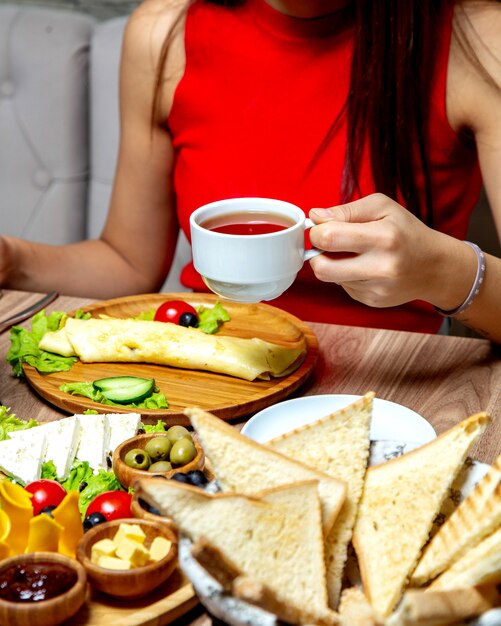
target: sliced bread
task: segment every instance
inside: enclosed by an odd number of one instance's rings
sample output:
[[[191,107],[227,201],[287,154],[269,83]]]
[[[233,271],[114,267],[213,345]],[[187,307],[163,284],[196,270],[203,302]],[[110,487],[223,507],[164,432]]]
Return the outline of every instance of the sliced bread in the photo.
[[[469,550],[498,528],[501,524],[501,456],[499,456],[482,479],[478,483],[469,495],[455,510],[440,528],[425,549],[421,558],[411,578],[411,585],[419,586],[434,578],[449,567]]]
[[[501,527],[495,532],[468,551],[448,569],[439,576],[428,589],[435,590],[443,590],[456,589],[490,583],[501,583]]]
[[[345,499],[347,488],[345,483],[319,472],[264,445],[256,442],[241,434],[237,429],[213,415],[198,408],[187,408],[184,412],[189,417],[222,490],[244,494],[252,494],[263,489],[275,487],[297,481],[313,480],[317,481],[322,510],[322,522],[325,535],[330,531]]]
[[[369,603],[365,595],[361,589],[357,587],[350,587],[343,590],[340,600],[339,609],[340,622],[342,626],[381,626],[382,622],[378,620],[372,607]]]
[[[257,581],[273,592],[278,604],[289,607],[289,622],[294,615],[293,623],[307,623],[330,624],[337,623],[337,615],[328,609],[320,505],[316,481],[307,481],[265,491],[255,496],[229,493],[209,494],[199,489],[173,481],[161,481],[157,479],[142,479],[136,485],[136,491],[140,497],[174,520],[180,531],[195,542],[202,540],[210,544],[223,555],[222,562],[234,572],[240,571],[244,576]]]
[[[385,626],[444,626],[450,624],[456,626],[491,609],[499,604],[499,595],[495,587],[476,588],[471,587],[465,589],[446,591],[430,591],[423,589],[411,589],[405,593],[397,609],[388,619]]]
[[[285,455],[346,483],[347,487],[346,499],[332,529],[326,537],[325,547],[326,555],[327,581],[330,606],[335,610],[339,603],[344,568],[361,495],[370,451],[370,430],[374,393],[370,392],[343,409],[336,411],[321,419],[291,431],[268,442],[267,445]]]
[[[353,542],[358,559],[365,594],[376,611],[385,618],[390,614],[400,599],[404,588],[419,558],[422,549],[428,539],[433,520],[439,511],[449,488],[465,460],[468,452],[484,430],[490,420],[486,413],[479,413],[461,422],[431,442],[395,459],[369,469],[366,474],[364,490],[353,535]]]

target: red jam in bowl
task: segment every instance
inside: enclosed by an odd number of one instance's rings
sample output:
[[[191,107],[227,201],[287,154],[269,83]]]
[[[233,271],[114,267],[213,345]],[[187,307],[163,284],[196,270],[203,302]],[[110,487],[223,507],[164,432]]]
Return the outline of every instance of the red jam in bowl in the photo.
[[[12,602],[36,602],[46,600],[62,594],[69,590],[77,581],[77,572],[62,564],[44,561],[39,562],[14,564],[0,571],[0,598]]]

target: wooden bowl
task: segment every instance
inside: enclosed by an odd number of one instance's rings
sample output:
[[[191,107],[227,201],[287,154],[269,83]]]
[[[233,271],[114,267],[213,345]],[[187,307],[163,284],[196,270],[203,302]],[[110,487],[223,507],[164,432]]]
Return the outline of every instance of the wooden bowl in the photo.
[[[82,565],[72,558],[53,552],[35,552],[16,556],[5,559],[0,564],[0,577],[10,566],[48,563],[59,565],[68,568],[76,574],[76,581],[70,589],[52,598],[31,602],[19,602],[0,599],[0,624],[7,624],[11,626],[53,626],[63,623],[74,615],[80,608],[86,599],[87,585],[86,571]]]
[[[177,532],[177,528],[172,519],[168,517],[154,513],[147,509],[148,505],[137,496],[138,495],[133,493],[131,503],[131,512],[133,516],[139,519],[152,521],[156,523],[161,523],[168,526],[175,532]]]
[[[194,459],[190,462],[184,465],[178,466],[166,472],[153,472],[129,467],[124,461],[125,457],[129,450],[136,448],[144,448],[148,441],[157,437],[167,436],[165,432],[156,432],[137,435],[121,443],[115,450],[113,454],[113,470],[119,481],[125,488],[129,488],[137,480],[141,478],[150,478],[153,476],[161,476],[165,478],[170,478],[176,473],[181,472],[185,473],[194,470],[198,470],[203,468],[205,460],[205,456],[202,448],[196,438],[192,438],[197,452]]]
[[[95,589],[116,597],[131,598],[138,598],[146,595],[165,581],[173,572],[177,565],[178,543],[178,535],[169,526],[153,521],[133,518],[109,521],[98,525],[86,532],[77,546],[77,558],[86,570],[88,580]],[[139,524],[146,535],[144,546],[149,547],[156,536],[162,536],[173,542],[169,552],[162,560],[129,570],[115,570],[101,567],[91,561],[91,550],[94,543],[103,539],[114,537],[121,523]]]

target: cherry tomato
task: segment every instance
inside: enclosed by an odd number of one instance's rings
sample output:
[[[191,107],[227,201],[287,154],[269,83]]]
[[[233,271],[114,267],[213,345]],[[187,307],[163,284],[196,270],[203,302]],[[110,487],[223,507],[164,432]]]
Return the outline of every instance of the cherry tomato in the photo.
[[[157,308],[154,318],[155,321],[168,322],[179,324],[180,318],[184,313],[190,313],[198,318],[197,312],[193,306],[186,302],[178,300],[171,300],[164,303]]]
[[[117,519],[128,518],[132,517],[131,508],[131,503],[132,497],[130,493],[118,490],[112,490],[100,494],[91,501],[86,511],[86,517],[94,513],[100,513],[109,521]]]
[[[48,479],[41,479],[28,484],[25,489],[33,495],[31,500],[33,508],[33,512],[35,516],[40,514],[41,510],[47,507],[54,507],[58,506],[65,496],[67,492],[57,481]]]

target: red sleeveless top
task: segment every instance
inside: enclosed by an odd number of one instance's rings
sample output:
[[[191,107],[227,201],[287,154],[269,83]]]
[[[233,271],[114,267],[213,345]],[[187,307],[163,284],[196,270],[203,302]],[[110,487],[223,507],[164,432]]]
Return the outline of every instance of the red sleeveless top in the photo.
[[[308,212],[311,208],[333,206],[340,203],[340,188],[346,145],[346,120],[344,116],[328,146],[312,166],[312,160],[345,102],[349,85],[353,30],[348,26],[338,27],[338,17],[303,20],[285,15],[273,9],[263,0],[248,0],[236,7],[226,7],[198,0],[189,7],[185,33],[186,71],[177,87],[168,123],[175,151],[174,183],[179,223],[189,237],[189,216],[200,205],[220,199],[243,196],[276,198],[294,203]],[[431,106],[430,120],[432,141],[429,152],[436,228],[462,240],[466,236],[468,218],[479,196],[481,181],[476,152],[461,142],[448,123],[445,110],[446,80],[452,21],[449,14],[438,51],[436,77],[430,88]],[[366,306],[353,300],[337,285],[318,281],[307,262],[295,282],[285,294],[269,303],[289,311],[303,320],[436,333],[442,319],[428,303],[416,301],[403,306],[380,309]],[[182,271],[181,280],[185,286],[197,291],[208,291],[191,264]],[[362,164],[360,180],[362,196],[376,192],[368,162]]]

